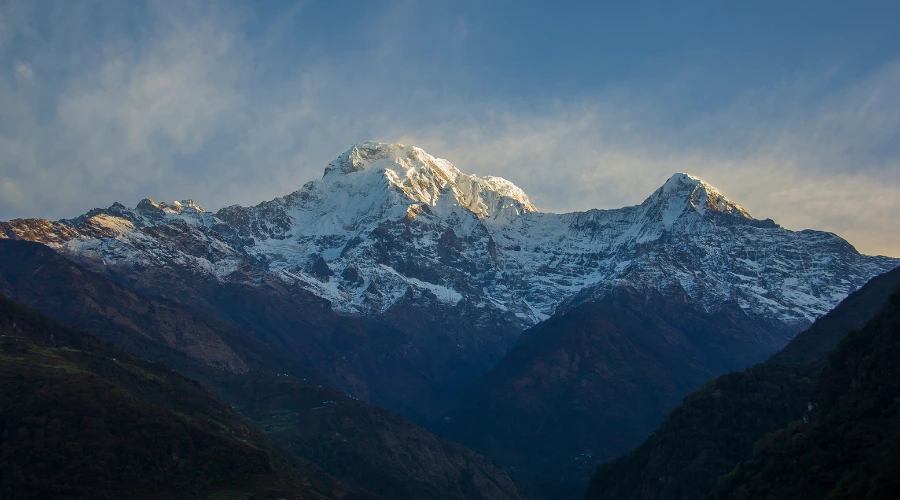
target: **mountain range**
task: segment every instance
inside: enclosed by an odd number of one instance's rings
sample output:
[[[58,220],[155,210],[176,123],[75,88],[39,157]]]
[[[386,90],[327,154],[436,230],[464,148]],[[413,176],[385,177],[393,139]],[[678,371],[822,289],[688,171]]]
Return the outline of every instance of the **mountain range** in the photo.
[[[523,191],[505,179],[470,175],[420,149],[397,144],[363,143],[351,148],[328,165],[323,176],[289,195],[251,207],[230,206],[210,214],[192,201],[157,203],[145,198],[133,210],[119,204],[55,222],[39,219],[18,219],[0,223],[0,236],[45,243],[69,258],[136,291],[182,303],[243,328],[301,358],[339,388],[425,423],[442,417],[441,401],[494,365],[512,348],[523,330],[587,301],[599,299],[624,286],[642,293],[678,295],[707,312],[730,307],[772,327],[758,341],[772,353],[873,276],[900,264],[897,259],[864,256],[835,234],[808,230],[796,232],[781,228],[770,220],[757,220],[710,185],[683,173],[674,175],[638,206],[564,214],[540,213]]]
[[[540,212],[521,189],[501,178],[470,175],[420,149],[397,144],[358,144],[327,165],[323,176],[290,194],[252,207],[231,206],[209,213],[191,200],[158,203],[145,198],[133,209],[117,203],[66,220],[16,219],[0,223],[0,293],[198,381],[284,451],[310,460],[336,481],[385,498],[575,498],[581,495],[595,466],[628,451],[650,435],[685,396],[711,378],[764,361],[790,343],[807,342],[803,348],[781,351],[819,359],[845,332],[836,327],[829,341],[793,339],[870,279],[900,265],[900,259],[862,255],[838,235],[814,230],[792,231],[754,216],[693,175],[675,174],[638,206],[561,214]]]

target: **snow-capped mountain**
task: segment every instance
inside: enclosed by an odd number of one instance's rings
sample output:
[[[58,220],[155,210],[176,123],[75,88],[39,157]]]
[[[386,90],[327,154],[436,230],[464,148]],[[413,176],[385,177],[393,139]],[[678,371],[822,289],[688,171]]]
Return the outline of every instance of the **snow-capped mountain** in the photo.
[[[490,344],[506,350],[519,332],[558,311],[601,296],[617,286],[682,294],[709,311],[728,303],[739,305],[748,315],[784,325],[786,331],[797,332],[873,276],[899,265],[899,259],[864,256],[835,234],[809,230],[794,232],[780,227],[770,220],[757,220],[710,185],[687,174],[676,174],[639,206],[563,214],[541,213],[522,190],[503,178],[470,175],[420,149],[397,144],[367,143],[356,145],[327,166],[323,177],[286,196],[251,207],[231,206],[210,214],[189,200],[167,204],[144,199],[133,210],[119,204],[55,223],[37,219],[7,221],[0,228],[0,236],[41,241],[97,270],[115,275],[134,287],[178,298],[178,290],[197,280],[298,288],[325,299],[341,314],[388,318],[422,311],[442,319],[446,334],[463,350],[481,350]],[[783,345],[787,338],[771,340]]]

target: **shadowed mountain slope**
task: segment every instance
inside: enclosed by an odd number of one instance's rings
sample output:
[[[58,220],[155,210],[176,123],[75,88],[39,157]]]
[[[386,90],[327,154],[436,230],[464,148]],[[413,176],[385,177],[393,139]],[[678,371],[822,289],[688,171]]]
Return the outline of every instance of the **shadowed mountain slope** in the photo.
[[[44,245],[26,241],[0,240],[0,293],[38,310],[44,311],[61,321],[92,332],[102,339],[121,345],[131,352],[146,359],[163,360],[176,352],[198,363],[220,370],[242,373],[252,370],[268,369],[274,373],[300,367],[297,362],[263,342],[220,320],[212,319],[173,301],[148,298],[81,267]],[[310,370],[296,375],[311,375]]]
[[[845,299],[833,310],[818,320],[767,361],[743,371],[727,374],[710,381],[701,389],[689,395],[668,416],[650,438],[627,455],[599,467],[591,482],[587,495],[589,499],[674,499],[687,500],[705,497],[715,486],[717,479],[751,456],[756,442],[764,436],[803,416],[817,375],[826,364],[827,354],[847,332],[860,328],[882,308],[894,288],[900,284],[900,268],[874,278]]]
[[[558,312],[607,296],[625,285],[647,296],[680,292],[693,307],[708,311],[737,307],[755,321],[779,326],[758,342],[776,349],[876,274],[897,266],[900,259],[861,255],[850,243],[833,234],[814,230],[790,231],[769,220],[759,220],[704,181],[683,173],[675,174],[637,206],[562,214],[539,212],[523,191],[504,178],[466,174],[447,161],[403,144],[364,143],[355,145],[326,166],[323,176],[284,196],[249,207],[233,205],[211,213],[190,200],[158,203],[146,198],[132,208],[117,204],[57,222],[23,218],[0,223],[0,237],[43,242],[75,262],[147,296],[175,301],[255,335],[310,366],[336,387],[420,422],[435,422],[452,394],[494,366],[515,345],[521,332]],[[229,352],[218,351],[215,363],[236,363]]]
[[[847,498],[892,499],[900,496],[900,360],[900,288],[897,288],[884,308],[860,330],[849,333],[828,356],[827,365],[819,376],[811,395],[803,418],[760,440],[752,456],[729,474],[719,480],[713,498],[750,499],[843,499]]]
[[[616,293],[556,315],[523,333],[518,346],[493,369],[461,393],[448,413],[442,430],[449,436],[481,452],[510,469],[519,483],[536,491],[543,498],[575,498],[581,496],[596,464],[626,451],[647,437],[685,395],[716,375],[747,366],[765,359],[778,348],[760,340],[790,336],[778,326],[755,321],[734,304],[710,313],[693,305],[684,295],[645,295],[624,287]]]
[[[46,498],[189,498],[204,497],[260,499],[291,498],[376,499],[374,495],[348,488],[307,462],[295,460],[276,450],[262,434],[200,386],[163,366],[143,361],[84,332],[63,325],[42,314],[26,308],[5,297],[0,297],[0,432],[4,438],[0,450],[0,491],[5,499]]]
[[[313,462],[344,481],[391,498],[478,499],[519,499],[516,487],[503,470],[466,448],[435,437],[422,427],[325,386],[307,368],[278,349],[222,321],[211,319],[178,303],[144,297],[70,262],[45,246],[31,242],[0,240],[0,292],[88,330],[145,358],[163,363],[200,382],[266,432],[274,442]],[[211,361],[205,345],[225,346],[245,368],[238,371]]]

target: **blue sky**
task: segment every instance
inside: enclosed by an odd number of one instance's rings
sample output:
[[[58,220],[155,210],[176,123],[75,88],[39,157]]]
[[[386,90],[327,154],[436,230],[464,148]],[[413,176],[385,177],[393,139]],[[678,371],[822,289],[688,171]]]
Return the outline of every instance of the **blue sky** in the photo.
[[[234,203],[251,204],[290,192],[320,175],[328,162],[357,141],[378,140],[415,144],[471,173],[502,176],[521,186],[541,209],[557,211],[609,208],[639,203],[675,171],[700,175],[759,218],[770,217],[790,229],[814,228],[836,232],[865,252],[900,256],[900,59],[900,2],[559,2],[491,1],[111,2],[67,0],[0,2],[0,217],[67,217],[117,201],[133,206],[143,196],[161,200],[192,198],[210,210]]]

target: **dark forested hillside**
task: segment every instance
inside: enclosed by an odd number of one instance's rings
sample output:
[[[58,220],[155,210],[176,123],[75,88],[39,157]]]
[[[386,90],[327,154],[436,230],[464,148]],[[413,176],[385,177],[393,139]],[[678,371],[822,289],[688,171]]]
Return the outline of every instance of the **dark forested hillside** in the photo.
[[[47,313],[59,321],[85,329],[103,339],[125,347],[128,351],[146,359],[165,362],[186,357],[195,362],[221,370],[239,373],[261,369],[273,372],[302,371],[297,375],[307,375],[312,373],[278,350],[226,323],[198,313],[178,303],[146,297],[83,268],[59,255],[47,246],[38,243],[0,239],[0,293],[28,306]]]
[[[759,441],[752,457],[719,481],[714,497],[738,499],[845,499],[849,498],[894,499],[900,496],[900,362],[900,287],[882,311],[862,328],[847,335],[828,356],[828,363],[822,372],[809,400],[808,410],[801,419]]]
[[[44,498],[189,498],[212,496],[234,498],[376,498],[343,485],[309,463],[292,459],[271,447],[265,436],[195,383],[161,365],[145,362],[84,332],[70,328],[0,296],[0,471],[0,497],[7,499]]]
[[[215,385],[217,392],[230,395],[230,399],[240,412],[286,450],[311,460],[328,472],[345,481],[391,499],[513,500],[520,498],[519,491],[503,470],[480,455],[458,444],[436,437],[420,425],[403,419],[384,410],[353,399],[329,387],[293,377],[249,374],[241,376],[231,376]]]
[[[840,340],[852,330],[859,329],[881,309],[900,282],[900,267],[873,278],[858,290],[852,293],[831,311],[814,323],[810,328],[798,335],[783,349],[772,356],[768,362],[788,365],[814,362],[824,364],[828,354]]]
[[[29,242],[0,240],[0,292],[109,340],[146,359],[163,363],[199,382],[255,423],[276,443],[313,462],[345,482],[384,494],[386,498],[518,499],[517,489],[504,471],[473,451],[434,436],[422,427],[398,417],[385,410],[354,399],[323,384],[303,363],[235,326],[208,317],[178,303],[149,298],[129,290],[64,259],[44,245]],[[206,348],[212,338],[231,353],[236,363],[222,366]]]
[[[715,486],[718,478],[752,455],[756,442],[764,436],[803,416],[817,375],[826,363],[826,353],[849,331],[859,328],[881,308],[900,281],[900,268],[875,278],[843,301],[766,362],[746,370],[721,376],[690,395],[670,413],[657,431],[641,445],[627,455],[599,467],[591,482],[587,495],[589,499],[693,499],[705,497]]]
[[[588,499],[669,499],[690,500],[703,498],[715,484],[716,479],[751,454],[755,443],[760,437],[801,416],[806,407],[806,399],[813,385],[815,368],[762,364],[743,371],[720,376],[689,396],[668,415],[658,430],[642,444],[626,456],[600,466],[591,481],[587,495]]]
[[[119,343],[141,356],[157,357],[172,349],[209,365],[236,372],[260,369],[279,373],[289,366],[315,372],[329,384],[418,422],[432,420],[451,394],[435,380],[453,380],[456,387],[482,369],[455,359],[455,345],[430,334],[434,321],[421,314],[411,314],[417,321],[412,331],[402,331],[381,321],[337,315],[328,302],[304,290],[269,282],[256,286],[240,283],[217,283],[188,279],[178,287],[132,283],[127,271],[99,276],[38,243],[0,238],[0,292],[65,322],[85,328],[108,340]],[[417,344],[429,346],[442,360],[426,360],[403,347],[415,335]],[[81,293],[71,295],[72,289],[80,289]]]
[[[710,314],[674,297],[646,296],[626,289],[596,302],[589,302],[555,316],[524,333],[519,345],[496,367],[460,395],[445,421],[445,433],[511,469],[513,476],[544,498],[575,498],[582,495],[595,465],[635,446],[658,426],[666,413],[690,391],[702,386],[710,377],[759,362],[778,348],[760,343],[759,338],[788,337],[788,333],[750,319],[735,305]]]

